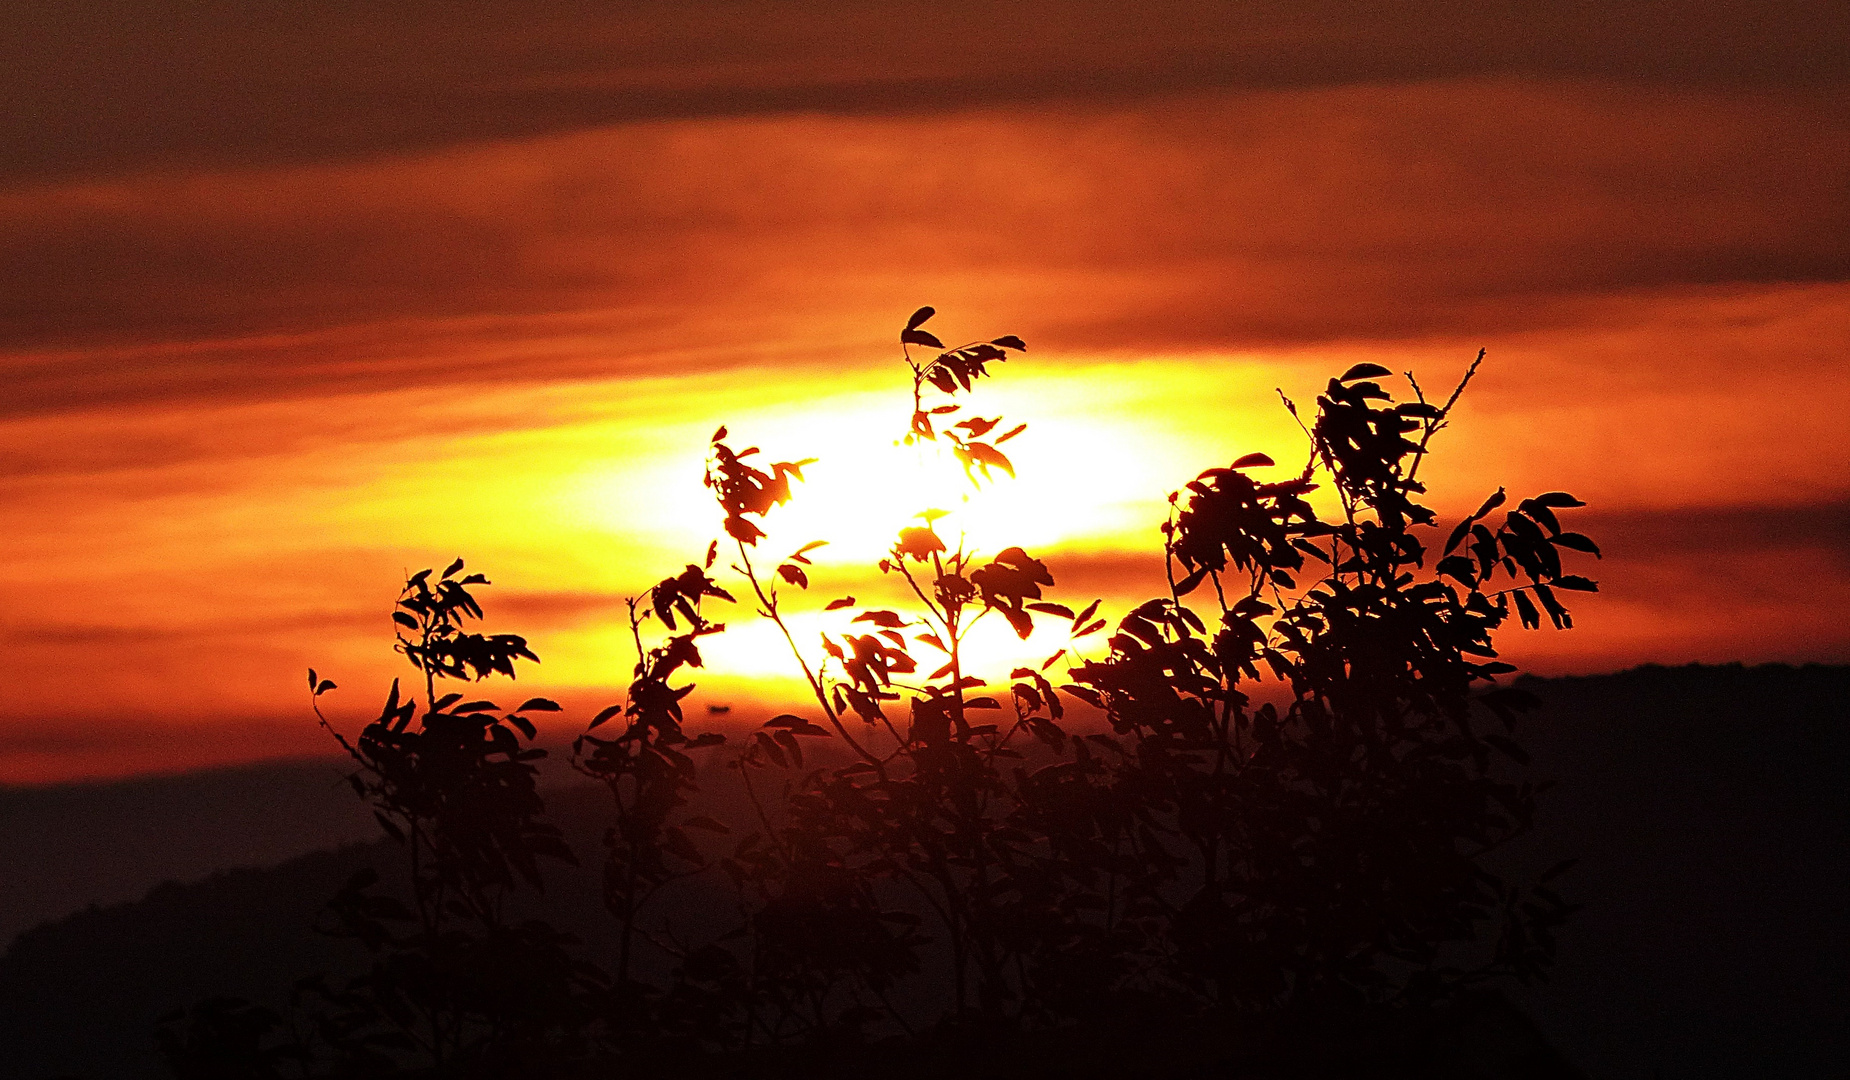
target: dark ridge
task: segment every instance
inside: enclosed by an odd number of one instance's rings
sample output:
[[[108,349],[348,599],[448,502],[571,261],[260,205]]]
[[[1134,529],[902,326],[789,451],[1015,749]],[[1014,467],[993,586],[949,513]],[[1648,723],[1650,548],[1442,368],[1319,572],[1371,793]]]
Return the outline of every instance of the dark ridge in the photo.
[[[1595,1075],[1607,1077],[1810,1077],[1850,1073],[1850,941],[1843,923],[1850,878],[1850,666],[1646,666],[1613,675],[1521,681],[1545,703],[1518,739],[1533,754],[1535,777],[1557,783],[1543,798],[1532,850],[1541,858],[1579,856],[1561,891],[1583,908],[1562,933],[1557,967],[1549,984],[1522,1000],[1560,1048]]]
[[[271,868],[227,871],[191,884],[162,884],[138,902],[93,908],[19,935],[0,967],[0,1075],[10,1080],[40,1080],[57,1074],[122,1078],[166,1075],[153,1050],[152,1019],[207,996],[226,993],[279,1004],[294,981],[309,972],[342,970],[349,962],[347,943],[314,934],[308,929],[333,888],[376,858],[377,843],[306,855]]]
[[[1028,102],[1113,100],[1225,88],[1272,89],[1468,77],[1594,79],[1692,89],[1841,93],[1847,25],[1841,5],[1811,0],[1770,0],[1750,10],[1718,2],[1640,3],[1612,9],[1551,5],[1478,5],[1432,0],[1376,10],[1329,3],[1222,5],[1164,1],[1136,6],[1075,2],[1005,5],[874,3],[524,5],[515,24],[503,5],[407,3],[384,9],[341,3],[304,8],[146,1],[140,3],[22,5],[0,17],[0,180],[17,182],[195,164],[225,166],[346,159],[653,119],[746,116],[783,112],[912,113]]]
[[[231,867],[273,865],[299,855],[373,837],[378,831],[365,807],[350,795],[342,780],[348,769],[340,760],[277,761],[112,782],[0,788],[0,946],[39,922],[61,918],[90,905],[108,905],[139,899],[160,882],[194,880]]]

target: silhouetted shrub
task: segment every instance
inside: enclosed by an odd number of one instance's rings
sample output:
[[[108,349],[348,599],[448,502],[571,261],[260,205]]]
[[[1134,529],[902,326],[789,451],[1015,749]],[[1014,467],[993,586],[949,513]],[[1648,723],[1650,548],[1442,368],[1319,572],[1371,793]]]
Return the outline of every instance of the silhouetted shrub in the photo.
[[[779,1000],[779,1015],[804,1017],[792,1031],[763,1029],[770,1042],[896,1016],[886,993],[925,937],[949,950],[942,1003],[917,1018],[982,1031],[1197,1004],[1263,1009],[1441,999],[1486,978],[1540,976],[1567,908],[1545,883],[1519,890],[1490,875],[1483,857],[1530,827],[1534,792],[1494,759],[1523,760],[1507,729],[1531,699],[1521,690],[1479,687],[1514,668],[1497,660],[1491,637],[1513,611],[1525,625],[1572,625],[1555,591],[1595,588],[1562,568],[1560,550],[1598,552],[1587,538],[1561,529],[1556,512],[1581,503],[1558,491],[1523,501],[1497,519],[1501,490],[1430,551],[1418,468],[1478,365],[1475,361],[1445,402],[1395,401],[1378,381],[1389,372],[1363,363],[1328,383],[1310,427],[1304,468],[1275,483],[1253,478],[1273,460],[1253,453],[1191,481],[1163,529],[1172,591],[1124,615],[1099,658],[1071,663],[1059,688],[1047,677],[1069,648],[1002,678],[965,650],[971,624],[998,614],[1025,640],[1039,620],[1066,626],[1070,649],[1104,627],[1095,602],[1077,612],[1042,595],[1055,582],[1047,566],[1016,547],[987,557],[941,535],[935,510],[901,531],[879,571],[901,578],[916,602],[911,611],[863,610],[852,621],[868,632],[824,636],[814,656],[796,645],[778,587],[807,588],[805,545],[767,574],[753,564],[765,517],[789,498],[807,460],[759,465],[715,435],[708,476],[759,613],[782,628],[824,723],[787,714],[752,736],[735,769],[802,768],[799,737],[840,736],[858,760],[801,775],[778,823],[766,816],[722,865],[754,898],[743,934],[756,934],[755,974],[777,985],[775,956],[802,956],[809,1013]],[[927,387],[951,399],[1024,343],[1010,336],[913,359],[914,403],[907,443],[945,440],[973,484],[1014,469],[999,447],[1001,419],[944,420],[960,406],[926,401]],[[1103,714],[1103,730],[1070,729],[1061,693]],[[942,349],[920,310],[901,333],[902,344]],[[1326,521],[1306,497],[1323,482],[1332,487],[1341,515]],[[853,948],[831,950],[791,928],[827,925]],[[1206,620],[1183,598],[1211,592]],[[1487,948],[1473,949],[1491,919],[1499,931]],[[1282,703],[1250,696],[1269,680]],[[1033,768],[1017,742],[1039,745]],[[793,934],[801,947],[764,949]]]
[[[592,969],[550,925],[506,919],[507,894],[540,887],[540,859],[572,857],[541,815],[527,713],[557,709],[539,698],[512,712],[436,690],[441,680],[506,675],[531,654],[521,637],[464,632],[480,613],[461,565],[413,576],[399,602],[399,648],[425,679],[422,705],[393,689],[378,719],[345,747],[360,766],[352,781],[409,859],[410,905],[358,877],[329,905],[335,931],[360,940],[375,958],[368,974],[337,988],[310,983],[316,1047],[287,1056],[264,1042],[281,1018],[215,1002],[162,1042],[181,1076],[207,1076],[221,1059],[359,1074],[421,1067],[446,1075],[538,1074],[563,1061],[853,1042],[881,1032],[982,1039],[1077,1022],[1120,1025],[1146,1016],[1340,1016],[1380,1007],[1442,1008],[1485,979],[1541,977],[1566,907],[1543,880],[1525,889],[1496,878],[1485,857],[1529,829],[1535,800],[1509,729],[1531,698],[1493,681],[1515,669],[1497,659],[1492,637],[1513,614],[1526,627],[1572,625],[1557,593],[1596,587],[1563,569],[1562,551],[1598,552],[1557,517],[1580,502],[1557,491],[1506,505],[1502,490],[1445,532],[1423,504],[1419,468],[1483,357],[1443,402],[1394,399],[1379,366],[1361,363],[1328,383],[1309,422],[1303,468],[1270,482],[1271,457],[1254,452],[1190,481],[1162,528],[1171,590],[1108,624],[1096,600],[1077,609],[1052,599],[1053,571],[1018,546],[982,553],[942,530],[943,512],[924,508],[877,566],[912,597],[904,609],[862,608],[808,649],[790,627],[790,599],[808,588],[809,542],[779,561],[764,559],[765,519],[790,500],[811,459],[771,462],[714,434],[705,481],[723,511],[732,570],[758,614],[780,629],[812,700],[748,733],[728,756],[752,819],[725,823],[691,809],[696,751],[726,739],[682,728],[702,639],[725,631],[704,605],[737,601],[714,575],[721,545],[628,605],[637,659],[626,699],[596,714],[574,745],[573,766],[611,792],[602,895],[620,931],[614,972]],[[1002,447],[1026,428],[961,413],[961,396],[1026,343],[1011,335],[948,349],[922,325],[935,313],[923,307],[900,332],[914,392],[906,445],[945,447],[973,486],[1015,472]],[[646,907],[676,881],[716,873],[730,888],[736,925],[710,941],[651,934]],[[971,627],[994,615],[1026,641],[1039,624],[1065,633],[1057,652],[1003,674],[969,649]],[[666,978],[640,975],[637,950],[658,950]],[[822,739],[840,750],[805,764]]]
[[[357,872],[329,903],[327,932],[359,941],[373,958],[365,974],[337,983],[311,976],[295,989],[312,1020],[307,1032],[294,1032],[286,1051],[258,1046],[264,1033],[281,1024],[275,1014],[241,1003],[217,1001],[200,1005],[185,1027],[160,1032],[161,1050],[180,1077],[226,1076],[227,1061],[240,1061],[251,1075],[274,1075],[287,1062],[300,1071],[372,1076],[404,1069],[432,1069],[443,1075],[509,1075],[512,1067],[577,1053],[571,1039],[583,1025],[584,1001],[602,975],[572,955],[568,938],[540,920],[511,921],[507,896],[518,887],[540,888],[542,859],[573,860],[557,829],[543,822],[534,764],[546,751],[522,745],[536,734],[525,713],[559,710],[554,702],[538,697],[505,714],[492,702],[437,691],[443,680],[479,680],[495,673],[513,678],[515,661],[536,659],[519,635],[470,633],[464,626],[483,614],[469,587],[489,584],[479,573],[463,576],[460,558],[440,574],[425,570],[410,577],[393,613],[399,650],[422,676],[424,697],[402,696],[396,680],[378,717],[352,741],[315,713],[359,767],[349,779],[355,793],[371,804],[381,829],[406,852],[410,899],[378,887],[377,872]],[[309,683],[315,699],[336,687],[310,670]]]

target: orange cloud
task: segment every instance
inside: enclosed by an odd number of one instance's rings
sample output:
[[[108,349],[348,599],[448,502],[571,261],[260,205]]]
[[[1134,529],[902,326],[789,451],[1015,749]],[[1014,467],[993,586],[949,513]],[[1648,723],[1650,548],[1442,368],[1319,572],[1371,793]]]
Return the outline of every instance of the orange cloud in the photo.
[[[714,524],[699,487],[700,452],[719,422],[781,454],[823,457],[789,523],[839,540],[817,573],[816,594],[854,591],[865,516],[912,511],[857,496],[906,407],[892,334],[913,305],[935,302],[946,334],[1022,333],[1033,349],[1001,370],[980,406],[1027,422],[1018,492],[991,524],[1031,534],[1072,594],[1129,603],[1162,587],[1154,532],[1167,490],[1253,449],[1286,459],[1303,445],[1272,389],[1307,402],[1330,373],[1364,358],[1441,383],[1485,345],[1492,356],[1433,463],[1434,503],[1454,513],[1494,490],[1568,489],[1592,502],[1610,554],[1574,634],[1517,635],[1511,649],[1547,670],[1591,670],[1633,660],[1842,657],[1843,552],[1804,507],[1843,507],[1850,335],[1850,124],[1805,93],[1547,79],[1475,78],[1029,101],[899,115],[788,115],[640,122],[482,143],[426,131],[381,141],[395,153],[286,164],[250,145],[209,167],[142,167],[0,187],[0,501],[0,631],[12,663],[0,682],[0,778],[71,775],[300,752],[319,743],[301,707],[304,668],[315,664],[366,703],[394,672],[386,616],[401,573],[463,554],[497,580],[489,611],[546,657],[531,686],[590,699],[620,681],[629,661],[617,603],[703,551]],[[647,75],[667,85],[787,80],[789,74],[719,66]],[[605,74],[572,69],[518,77],[598,86]],[[720,671],[711,678],[728,695],[767,685]]]

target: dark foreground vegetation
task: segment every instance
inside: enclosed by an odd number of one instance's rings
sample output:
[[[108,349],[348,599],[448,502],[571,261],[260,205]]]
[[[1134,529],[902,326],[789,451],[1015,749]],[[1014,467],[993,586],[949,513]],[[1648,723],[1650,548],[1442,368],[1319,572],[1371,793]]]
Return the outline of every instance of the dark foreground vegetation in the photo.
[[[767,558],[765,525],[811,461],[770,461],[715,434],[705,480],[725,514],[724,566],[720,542],[629,606],[637,657],[628,697],[589,718],[569,764],[601,793],[596,844],[572,844],[540,795],[534,716],[559,707],[536,697],[511,710],[463,691],[537,659],[518,634],[479,632],[481,576],[456,563],[412,576],[396,607],[397,645],[416,673],[357,735],[327,727],[354,762],[352,782],[399,855],[383,868],[361,858],[314,919],[346,956],[298,972],[280,1005],[219,994],[162,1019],[156,1042],[176,1076],[601,1076],[631,1070],[722,1076],[1017,1070],[1036,1075],[1426,1075],[1482,1072],[1461,1047],[1500,1031],[1503,1073],[1559,1076],[1565,1071],[1493,990],[1544,976],[1569,906],[1551,887],[1568,864],[1522,868],[1511,846],[1532,832],[1537,795],[1512,732],[1535,696],[1507,684],[1491,638],[1508,621],[1571,627],[1560,592],[1595,588],[1562,560],[1598,548],[1559,520],[1578,500],[1557,491],[1510,503],[1499,489],[1469,518],[1442,526],[1421,502],[1420,466],[1477,366],[1442,400],[1393,398],[1385,369],[1363,363],[1332,379],[1302,420],[1307,440],[1301,469],[1253,452],[1188,484],[1162,528],[1171,589],[1114,621],[1055,600],[1053,570],[1018,547],[976,552],[930,507],[902,529],[877,571],[910,597],[892,609],[818,601],[847,621],[811,646],[791,629],[816,541]],[[736,594],[781,630],[814,699],[742,739],[687,729],[688,677]],[[925,308],[901,332],[913,386],[908,445],[945,447],[974,485],[1014,472],[1002,446],[1026,427],[964,413],[957,398],[1024,343],[1010,336],[948,349],[925,329]],[[603,928],[588,936],[548,909],[545,881],[596,851]],[[1064,639],[1040,662],[1001,672],[967,643],[983,619]],[[734,791],[726,818],[701,794],[721,785]],[[317,703],[335,685],[309,672]]]
[[[1651,667],[1609,676],[1523,682],[1542,702],[1523,739],[1537,781],[1556,781],[1538,810],[1532,863],[1565,849],[1581,857],[1561,889],[1580,908],[1559,934],[1558,960],[1547,983],[1508,995],[1546,1032],[1549,1043],[1591,1076],[1628,1079],[1834,1076],[1850,1058],[1850,940],[1840,933],[1841,897],[1850,891],[1850,788],[1841,782],[1850,744],[1850,667]],[[191,884],[161,886],[140,902],[84,912],[24,934],[0,964],[0,1078],[38,1080],[57,1075],[134,1078],[168,1076],[149,1034],[157,1017],[216,993],[243,996],[283,1010],[291,983],[305,971],[355,973],[365,955],[310,929],[316,910],[362,865],[390,874],[402,855],[392,840],[381,840],[260,870],[225,872]],[[578,936],[594,958],[613,951],[597,867],[590,861],[548,875],[543,915]],[[576,850],[598,851],[603,812],[600,789],[549,786],[547,808]],[[1484,1075],[1521,1075],[1488,1067],[1524,1042],[1499,1022],[1475,1027],[1465,1041]],[[739,811],[727,801],[720,756],[709,751],[694,809],[724,818]],[[214,799],[223,783],[211,776],[170,781],[175,791],[148,803],[156,809],[188,802],[183,790]],[[983,1053],[957,1070],[972,1073],[993,1059],[1011,1075],[1033,1075],[1015,1059]],[[100,842],[114,835],[103,820],[83,818]],[[1059,1047],[1031,1054],[1059,1073]]]
[[[1850,942],[1839,931],[1842,897],[1850,887],[1850,790],[1841,781],[1850,743],[1850,667],[1646,667],[1611,676],[1523,682],[1542,702],[1524,739],[1538,781],[1556,780],[1537,813],[1534,862],[1565,849],[1582,856],[1561,889],[1580,909],[1560,932],[1558,961],[1547,983],[1509,995],[1545,1031],[1550,1044],[1592,1076],[1624,1079],[1836,1076],[1850,1057]],[[305,971],[357,974],[365,955],[310,929],[315,913],[352,873],[368,865],[390,875],[403,856],[392,840],[381,840],[258,870],[225,872],[188,885],[164,885],[139,902],[83,912],[23,934],[0,964],[0,1078],[34,1080],[55,1076],[150,1078],[168,1075],[149,1034],[157,1017],[213,994],[242,995],[283,1011],[291,983]],[[1421,1050],[1465,1056],[1472,1069],[1432,1069],[1427,1075],[1524,1075],[1517,1065],[1538,1050],[1519,1018],[1479,1011],[1463,1028],[1433,1030]],[[613,951],[597,865],[549,873],[541,914],[581,938],[588,955],[607,958]],[[1098,1060],[1097,1047],[1072,1040],[958,1058],[958,1074],[1079,1075],[1072,1061]],[[576,850],[597,851],[604,813],[598,788],[548,787],[547,809]],[[1199,1061],[1248,1034],[1236,1024],[1183,1030],[1153,1025],[1146,1038]],[[211,775],[171,780],[172,791],[147,803],[155,810],[217,795],[224,783]],[[723,818],[732,813],[721,764],[706,765],[695,809]],[[123,832],[88,814],[81,825],[101,842]],[[909,1051],[876,1064],[882,1073],[925,1059]]]

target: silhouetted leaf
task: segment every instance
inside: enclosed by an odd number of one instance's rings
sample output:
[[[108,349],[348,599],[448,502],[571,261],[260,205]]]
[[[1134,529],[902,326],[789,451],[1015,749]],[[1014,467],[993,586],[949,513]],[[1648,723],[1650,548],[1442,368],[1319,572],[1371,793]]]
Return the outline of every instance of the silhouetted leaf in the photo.
[[[803,764],[803,753],[800,745],[789,730],[778,730],[773,733],[774,742],[781,746],[793,764],[800,768]]]
[[[1469,533],[1474,519],[1467,518],[1459,522],[1452,531],[1442,552],[1448,556]]]
[[[1434,571],[1438,574],[1455,578],[1468,588],[1476,587],[1478,583],[1475,567],[1471,560],[1463,556],[1447,556],[1439,561]]]
[[[1600,550],[1594,542],[1582,534],[1567,532],[1563,532],[1551,537],[1550,542],[1558,546],[1566,547],[1575,550],[1593,554],[1597,557],[1601,556]]]
[[[946,551],[944,543],[931,528],[917,527],[908,527],[900,530],[896,550],[902,555],[918,561],[926,561],[934,553]]]
[[[1361,379],[1377,378],[1393,374],[1389,369],[1373,363],[1363,362],[1354,365],[1337,378],[1339,382],[1346,383]]]
[[[705,861],[698,849],[680,828],[671,826],[662,830],[661,835],[664,849],[689,864],[700,865]]]
[[[1015,475],[1011,461],[1003,454],[987,444],[979,442],[969,442],[962,449],[962,453],[968,455],[968,460],[984,470],[986,475],[989,468],[999,468],[1011,476]]]
[[[374,810],[374,817],[383,830],[396,842],[403,844],[407,842],[407,838],[401,827],[389,818],[382,811]]]
[[[1538,628],[1540,624],[1540,614],[1535,605],[1521,590],[1511,594],[1517,607],[1522,626],[1531,629]]]
[[[922,306],[911,315],[905,325],[904,330],[909,331],[914,330],[935,315],[935,309],[930,306]]]
[[[754,743],[758,748],[780,767],[788,767],[789,763],[782,747],[766,732],[760,731],[754,733]]]

